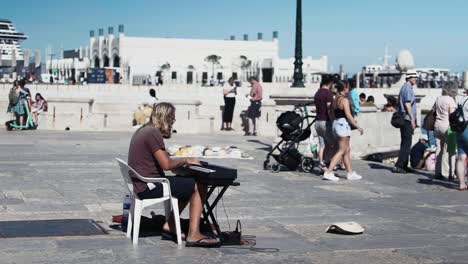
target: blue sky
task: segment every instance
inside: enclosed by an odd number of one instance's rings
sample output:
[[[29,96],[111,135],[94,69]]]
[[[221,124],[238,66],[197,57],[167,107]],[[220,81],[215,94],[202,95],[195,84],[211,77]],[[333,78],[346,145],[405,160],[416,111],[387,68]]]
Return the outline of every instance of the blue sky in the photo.
[[[88,0],[74,1],[52,0],[23,0],[21,1],[2,1],[0,17],[13,20],[18,30],[27,34],[30,38],[22,44],[23,48],[39,48],[43,50],[50,44],[57,53],[62,45],[66,49],[76,48],[88,42],[89,30],[103,28],[107,31],[107,26],[113,26],[116,32],[118,24],[125,24],[126,35],[139,36],[225,39],[232,35],[241,38],[244,33],[249,34],[250,39],[255,39],[258,32],[263,32],[265,39],[271,39],[272,31],[277,30],[280,36],[280,56],[285,57],[293,56],[294,46],[295,0],[289,0],[131,0]],[[388,43],[392,62],[400,49],[407,48],[412,52],[418,67],[434,66],[450,68],[454,71],[468,70],[468,0],[448,0],[444,1],[432,0],[331,0],[323,1],[303,0],[303,54],[312,56],[329,55],[330,65],[336,71],[340,63],[344,65],[346,72],[357,72],[362,65],[382,62],[385,44]]]

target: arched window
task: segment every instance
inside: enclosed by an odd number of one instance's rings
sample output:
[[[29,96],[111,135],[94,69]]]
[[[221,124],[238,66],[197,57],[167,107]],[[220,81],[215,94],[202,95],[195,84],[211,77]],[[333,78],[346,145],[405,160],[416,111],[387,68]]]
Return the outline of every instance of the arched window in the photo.
[[[94,67],[96,68],[100,68],[100,59],[97,57],[95,57],[94,62]]]
[[[110,60],[108,56],[106,54],[103,59],[104,63],[103,67],[104,66],[105,67],[109,67]]]
[[[117,67],[116,68],[120,67],[120,57],[116,55],[113,57],[113,67]]]

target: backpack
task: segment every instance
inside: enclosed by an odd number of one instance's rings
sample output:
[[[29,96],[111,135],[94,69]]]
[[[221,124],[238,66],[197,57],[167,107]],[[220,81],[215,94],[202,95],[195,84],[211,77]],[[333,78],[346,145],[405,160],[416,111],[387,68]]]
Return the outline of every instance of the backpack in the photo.
[[[449,119],[450,125],[451,130],[457,132],[463,132],[467,125],[464,115],[464,105],[468,100],[467,98],[463,104],[458,104],[458,105],[455,111],[449,115]]]
[[[8,96],[9,100],[9,104],[12,105],[16,105],[18,102],[19,97],[16,93],[16,88],[14,87],[12,87],[9,92]]]

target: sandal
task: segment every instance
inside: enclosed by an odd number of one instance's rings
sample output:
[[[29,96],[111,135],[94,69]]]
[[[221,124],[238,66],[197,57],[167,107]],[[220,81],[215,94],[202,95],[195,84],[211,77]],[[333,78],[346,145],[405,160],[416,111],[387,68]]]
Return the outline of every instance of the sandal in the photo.
[[[161,236],[169,240],[176,241],[177,237],[176,233],[171,231],[163,230],[161,231]],[[182,231],[181,233],[181,237],[182,241],[184,241],[186,240],[186,236]]]
[[[188,247],[199,247],[212,248],[216,248],[221,246],[221,243],[218,239],[218,241],[214,243],[205,241],[214,239],[209,237],[205,237],[195,241],[188,241],[187,239],[185,246]]]
[[[465,188],[459,188],[456,190],[460,191],[464,191],[468,190],[468,186],[463,187]]]

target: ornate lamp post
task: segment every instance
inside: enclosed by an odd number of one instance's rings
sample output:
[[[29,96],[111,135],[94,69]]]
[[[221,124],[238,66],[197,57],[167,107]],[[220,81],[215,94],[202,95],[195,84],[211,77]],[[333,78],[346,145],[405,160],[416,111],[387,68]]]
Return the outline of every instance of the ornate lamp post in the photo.
[[[294,79],[293,83],[291,87],[305,87],[303,82],[303,78],[302,65],[303,65],[302,58],[302,0],[297,0],[296,19],[296,32],[295,53],[294,72],[293,79]]]

